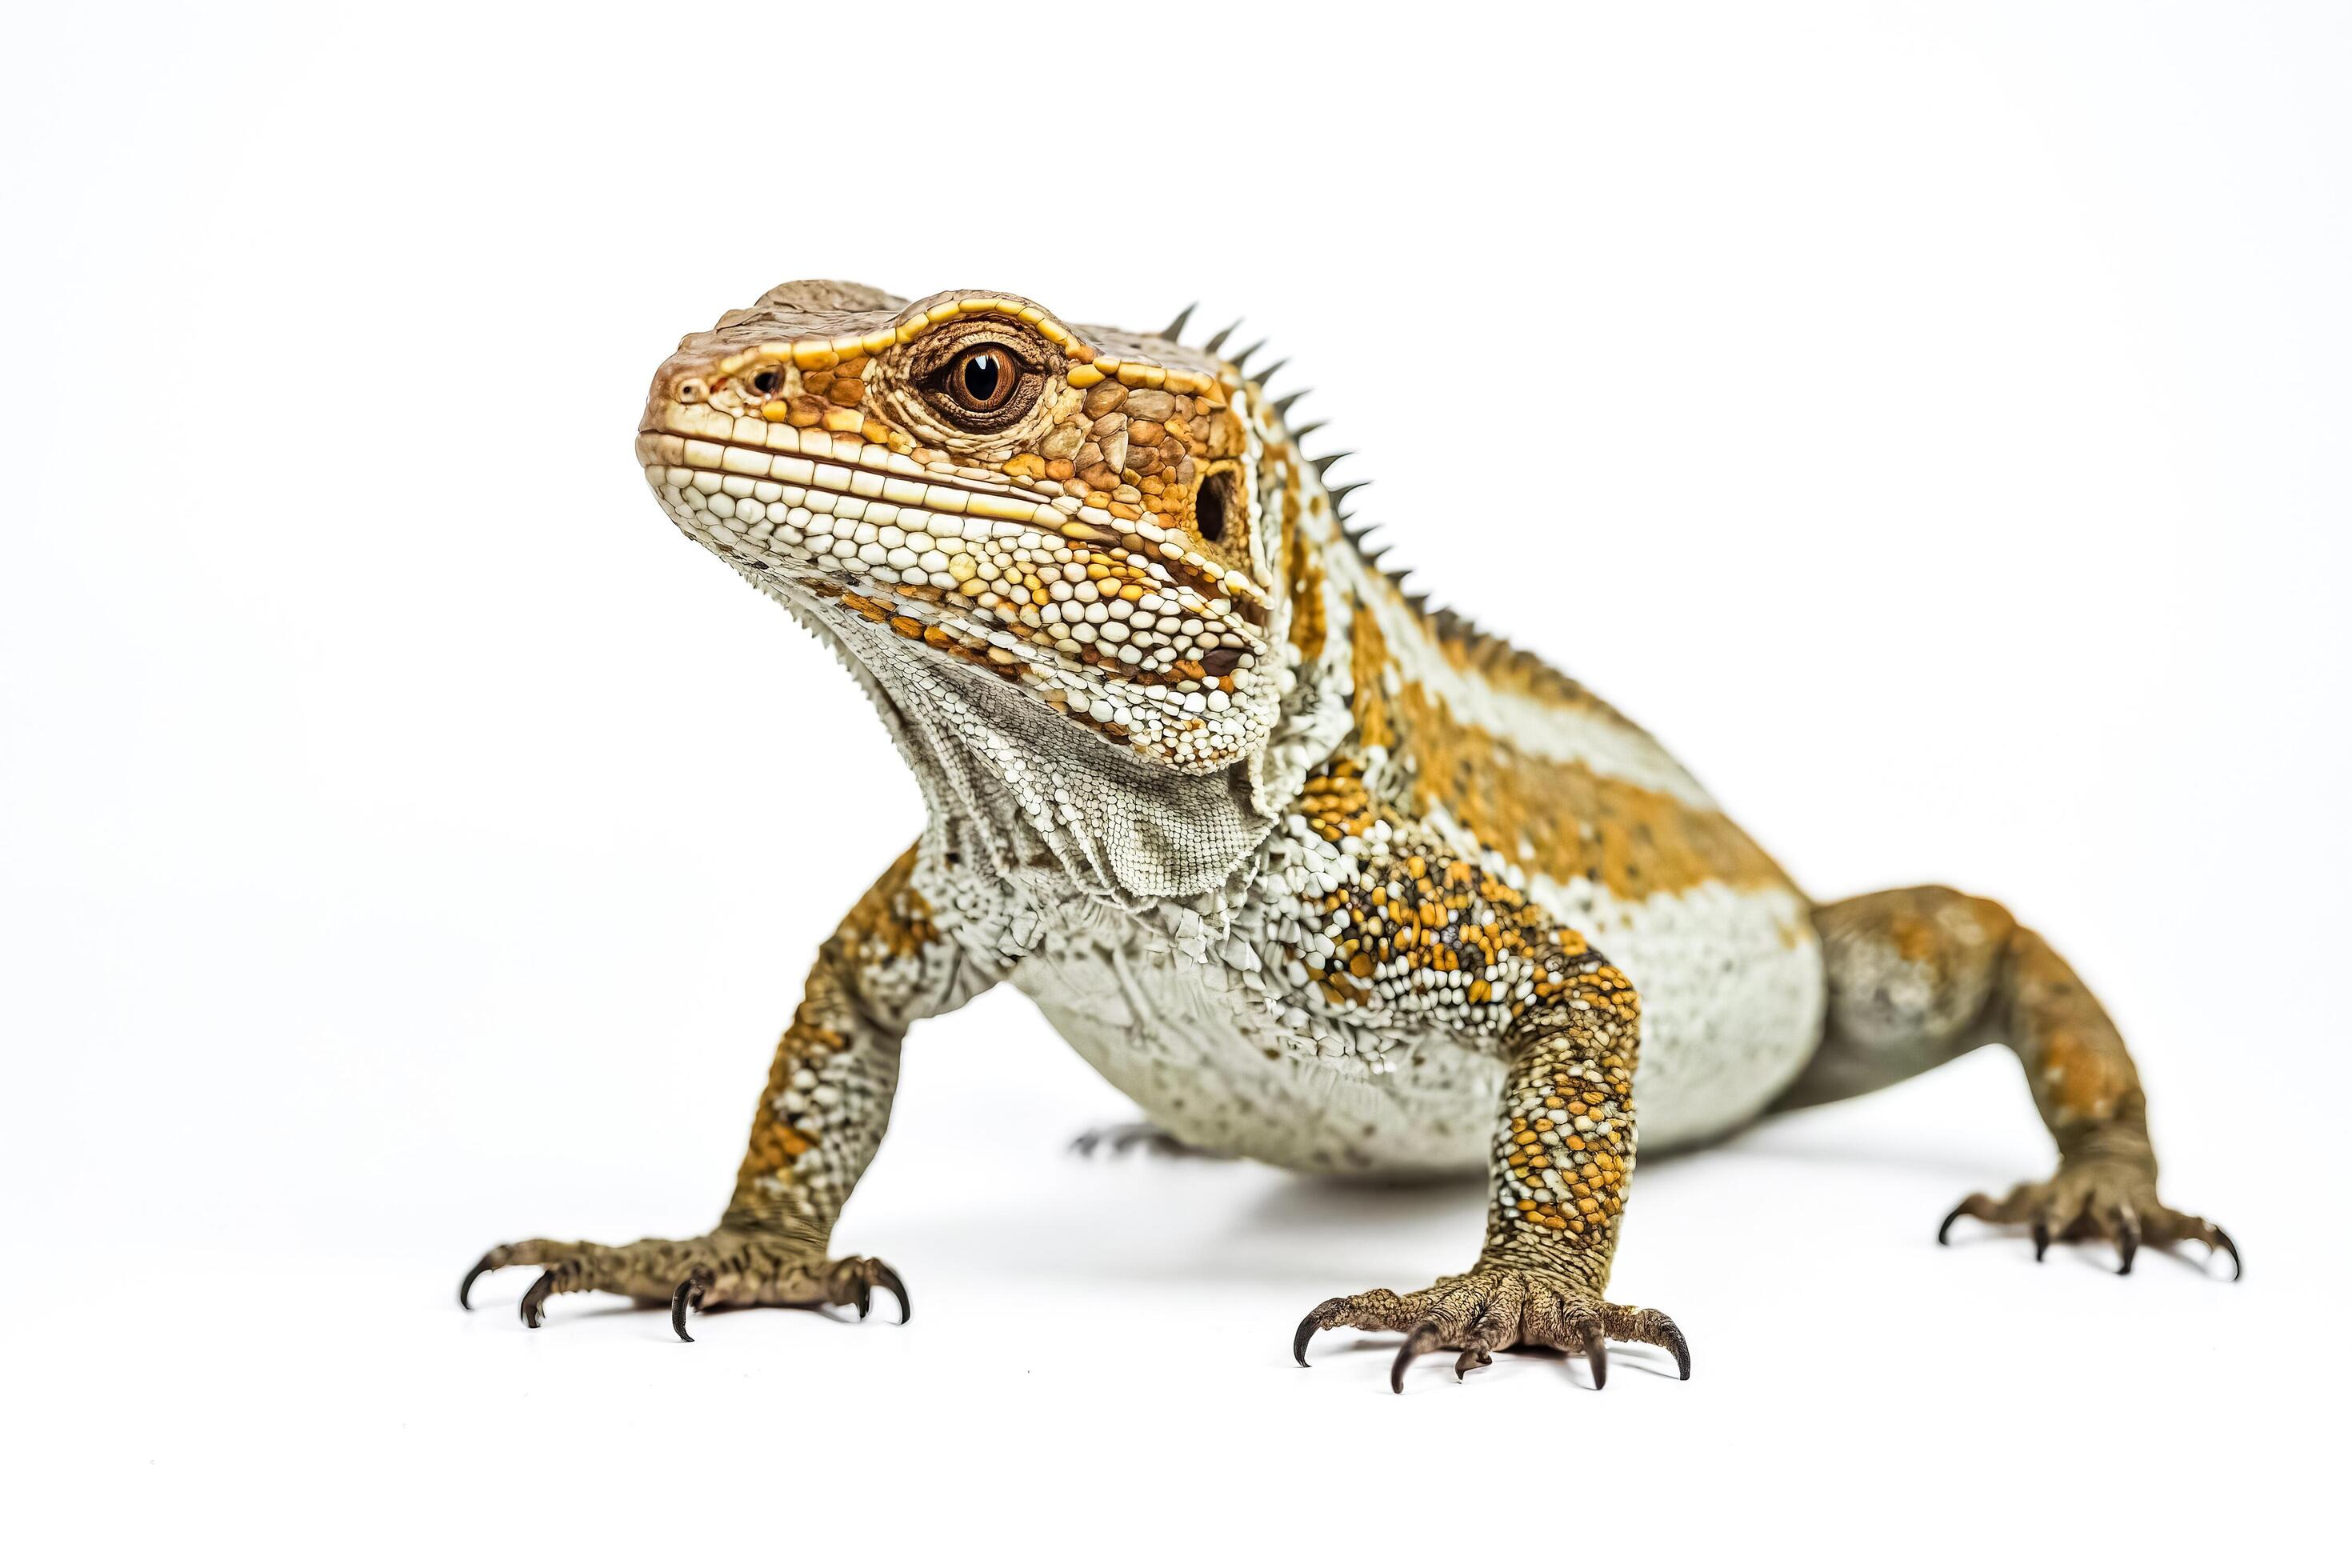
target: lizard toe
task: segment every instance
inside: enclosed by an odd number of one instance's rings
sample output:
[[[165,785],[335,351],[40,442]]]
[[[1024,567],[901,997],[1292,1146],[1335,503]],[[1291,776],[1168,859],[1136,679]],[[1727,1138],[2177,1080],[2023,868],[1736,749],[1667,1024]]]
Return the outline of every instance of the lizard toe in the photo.
[[[1471,1370],[1492,1365],[1496,1352],[1516,1348],[1559,1352],[1586,1361],[1596,1390],[1606,1386],[1609,1372],[1608,1342],[1612,1339],[1662,1347],[1674,1356],[1679,1379],[1689,1377],[1689,1350],[1680,1330],[1662,1311],[1608,1303],[1580,1281],[1547,1271],[1484,1265],[1404,1296],[1384,1289],[1329,1299],[1306,1315],[1294,1335],[1293,1352],[1304,1366],[1306,1345],[1315,1333],[1332,1327],[1348,1326],[1404,1333],[1390,1364],[1390,1387],[1402,1394],[1407,1372],[1419,1358],[1440,1350],[1454,1350],[1455,1380],[1462,1381]]]
[[[536,1240],[493,1247],[467,1273],[460,1288],[460,1304],[470,1308],[470,1291],[484,1273],[508,1267],[538,1263],[544,1268],[518,1302],[520,1318],[530,1328],[543,1325],[549,1300],[560,1294],[602,1290],[668,1309],[671,1327],[680,1340],[694,1342],[685,1321],[693,1311],[743,1306],[851,1307],[862,1320],[870,1313],[875,1291],[887,1292],[898,1304],[901,1323],[911,1318],[910,1294],[898,1272],[879,1259],[859,1256],[831,1259],[778,1235],[722,1227],[702,1237],[680,1240],[649,1238],[622,1246]]]
[[[2158,1197],[2152,1168],[2126,1160],[2092,1158],[2066,1162],[2050,1181],[2022,1183],[2000,1200],[1979,1192],[1967,1196],[1946,1215],[1936,1233],[1939,1245],[1948,1245],[1955,1223],[1964,1217],[2000,1226],[2022,1226],[2032,1241],[2036,1261],[2043,1260],[2053,1242],[2106,1241],[2116,1251],[2118,1275],[2129,1275],[2144,1247],[2168,1250],[2179,1240],[2201,1240],[2211,1252],[2227,1252],[2233,1263],[2233,1279],[2242,1276],[2242,1263],[2228,1234],[2201,1217],[2169,1208]]]

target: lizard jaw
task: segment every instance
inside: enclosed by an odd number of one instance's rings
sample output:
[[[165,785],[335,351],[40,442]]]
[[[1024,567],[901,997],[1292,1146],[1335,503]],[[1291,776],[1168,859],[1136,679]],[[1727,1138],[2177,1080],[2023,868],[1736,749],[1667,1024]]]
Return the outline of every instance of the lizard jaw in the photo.
[[[1276,673],[1263,606],[1244,578],[1172,547],[1161,529],[1029,495],[985,469],[938,472],[878,442],[735,416],[706,405],[657,398],[637,437],[637,457],[658,500],[679,530],[755,581],[793,593],[822,618],[858,617],[1020,685],[1075,722],[1192,773],[1228,765],[1261,740],[1269,723]]]

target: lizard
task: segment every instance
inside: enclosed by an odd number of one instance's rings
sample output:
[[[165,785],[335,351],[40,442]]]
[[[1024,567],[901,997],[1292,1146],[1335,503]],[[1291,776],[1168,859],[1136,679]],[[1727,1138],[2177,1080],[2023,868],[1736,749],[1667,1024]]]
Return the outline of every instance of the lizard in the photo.
[[[1689,1377],[1688,1341],[1669,1314],[1607,1296],[1640,1134],[1651,1151],[1707,1142],[1775,1111],[1865,1093],[1996,1042],[2014,1049],[2058,1153],[2052,1176],[1965,1197],[1948,1216],[2024,1228],[2039,1258],[2054,1240],[2111,1242],[2126,1274],[2139,1248],[2197,1240],[2242,1264],[2227,1232],[2160,1199],[2142,1086],[2114,1022],[2054,948],[1994,900],[1934,886],[1815,903],[1648,732],[1542,659],[1415,595],[1380,564],[1314,437],[1226,330],[1187,346],[1188,311],[1157,334],[1072,324],[1019,295],[956,289],[910,302],[859,284],[790,281],[684,340],[655,374],[634,450],[667,519],[818,636],[863,686],[921,789],[926,825],[824,942],[777,1051],[723,1217],[704,1236],[617,1245],[534,1239],[493,1247],[467,1272],[539,1266],[519,1310],[537,1328],[553,1294],[600,1289],[668,1306],[680,1339],[691,1310],[756,1304],[870,1309],[878,1290],[911,1315],[905,1281],[877,1258],[831,1255],[833,1226],[884,1137],[908,1027],[1010,984],[1170,1141],[1304,1172],[1388,1180],[1485,1169],[1491,1192],[1482,1245],[1467,1268],[1418,1288],[1336,1295],[1306,1313],[1291,1349],[1334,1327],[1400,1334],[1391,1387],[1425,1353],[1453,1352],[1457,1377],[1513,1348],[1565,1352],[1603,1385],[1611,1341],[1659,1347]]]

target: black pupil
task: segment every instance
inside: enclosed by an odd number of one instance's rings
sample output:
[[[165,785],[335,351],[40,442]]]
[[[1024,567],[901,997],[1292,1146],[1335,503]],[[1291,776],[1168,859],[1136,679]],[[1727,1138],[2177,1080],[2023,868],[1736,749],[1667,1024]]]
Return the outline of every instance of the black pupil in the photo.
[[[995,401],[1004,383],[1006,372],[1001,356],[993,352],[980,352],[966,358],[963,370],[964,389],[974,403],[986,404]]]
[[[773,370],[760,372],[753,379],[753,385],[756,391],[764,395],[772,393],[778,385],[780,378]]]

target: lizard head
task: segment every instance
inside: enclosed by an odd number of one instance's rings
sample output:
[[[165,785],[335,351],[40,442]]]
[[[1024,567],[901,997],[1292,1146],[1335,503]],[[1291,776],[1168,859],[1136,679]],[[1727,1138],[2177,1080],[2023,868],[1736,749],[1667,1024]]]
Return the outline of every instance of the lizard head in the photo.
[[[853,655],[939,680],[1011,691],[1100,738],[1187,773],[1207,773],[1245,757],[1266,738],[1279,706],[1279,642],[1268,633],[1282,558],[1275,491],[1260,494],[1278,418],[1233,366],[1162,339],[1066,323],[1027,299],[956,290],[908,303],[856,285],[805,281],[783,285],[683,342],[656,374],[635,447],[646,477],[677,527],[764,589],[835,634]]]

